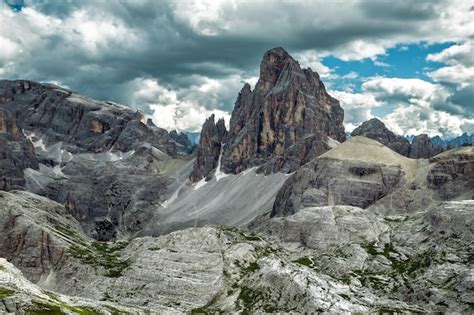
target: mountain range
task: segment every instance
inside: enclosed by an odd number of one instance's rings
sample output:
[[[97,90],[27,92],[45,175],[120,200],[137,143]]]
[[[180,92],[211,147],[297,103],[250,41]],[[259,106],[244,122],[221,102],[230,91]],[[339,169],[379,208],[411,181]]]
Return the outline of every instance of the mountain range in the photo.
[[[466,134],[448,141],[423,135],[405,138],[392,132],[377,118],[363,123],[348,136],[343,128],[344,112],[338,100],[330,95],[317,72],[304,68],[281,46],[265,52],[260,64],[260,78],[253,89],[246,82],[237,96],[229,126],[213,115],[205,121],[199,136],[161,129],[141,113],[121,104],[95,100],[58,86],[26,80],[0,80],[0,313],[114,314],[181,313],[284,313],[346,312],[369,313],[443,312],[470,313],[474,302],[472,269],[474,201],[474,160],[473,137]]]

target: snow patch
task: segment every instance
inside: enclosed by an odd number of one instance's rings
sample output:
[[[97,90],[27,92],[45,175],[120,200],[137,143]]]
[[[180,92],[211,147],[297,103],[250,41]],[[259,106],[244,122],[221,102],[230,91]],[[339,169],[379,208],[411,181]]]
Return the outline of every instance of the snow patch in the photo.
[[[223,153],[222,150],[223,152],[224,142],[221,146],[221,149],[218,161],[218,164],[216,168],[215,173],[216,182],[225,177],[229,176],[229,174],[227,174],[221,171],[221,161]]]
[[[198,182],[195,185],[193,189],[196,190],[200,189],[202,187],[207,184],[206,179],[204,178],[202,179]]]

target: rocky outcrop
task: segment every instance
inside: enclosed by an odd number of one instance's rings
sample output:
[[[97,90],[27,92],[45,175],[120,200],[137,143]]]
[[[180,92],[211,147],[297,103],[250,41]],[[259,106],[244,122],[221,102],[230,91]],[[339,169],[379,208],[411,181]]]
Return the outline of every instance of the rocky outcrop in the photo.
[[[351,135],[352,137],[357,136],[363,136],[368,138],[373,139],[385,145],[396,152],[404,156],[408,156],[410,152],[410,144],[407,139],[401,136],[395,134],[387,128],[383,122],[376,118],[373,118],[363,123],[352,132]]]
[[[359,291],[365,288],[373,294],[381,301],[387,299],[407,304],[384,308],[386,312],[412,312],[417,309],[432,312],[466,312],[470,307],[472,284],[470,267],[468,262],[472,250],[474,202],[470,200],[445,202],[428,210],[424,208],[418,208],[417,212],[401,215],[389,214],[385,215],[372,208],[364,209],[348,206],[328,206],[304,208],[294,215],[255,222],[251,229],[268,237],[268,241],[279,244],[292,254],[296,262],[306,266],[311,270],[318,270],[337,279],[342,279],[353,288]]]
[[[244,85],[236,101],[230,122],[230,128],[224,144],[222,160],[222,170],[226,173],[238,174],[246,169],[257,166],[261,166],[260,171],[267,173],[282,171],[286,173],[294,171],[301,165],[328,150],[328,137],[341,142],[345,140],[343,121],[344,114],[339,102],[328,94],[318,74],[309,69],[302,69],[296,60],[291,57],[283,48],[274,48],[264,54],[260,67],[260,78],[252,92],[249,84]],[[201,168],[199,162],[195,168]]]
[[[365,208],[373,204],[392,190],[404,176],[413,162],[397,154],[375,141],[362,137],[354,137],[304,166],[289,178],[277,194],[271,216],[282,216],[294,214],[303,208],[316,206],[335,205],[347,205]]]
[[[468,312],[472,287],[469,267],[473,230],[472,222],[474,207],[472,201],[447,202],[430,210],[404,215],[384,215],[370,210],[347,206],[308,207],[292,216],[275,218],[253,227],[259,234],[244,233],[236,229],[217,227],[190,228],[158,237],[141,237],[126,241],[104,243],[94,241],[83,234],[77,222],[65,212],[63,206],[27,192],[2,192],[0,196],[0,224],[2,236],[0,254],[18,267],[26,278],[10,264],[0,259],[0,311],[41,310],[50,311],[64,309],[73,313],[117,311],[146,313],[187,312],[211,313],[216,312],[310,312],[316,310],[331,312],[403,311],[408,312]]]
[[[34,147],[30,140],[27,139],[17,124],[13,116],[7,111],[0,109],[0,190],[24,189],[25,181],[23,171],[28,168],[38,169],[38,162],[35,156]]]
[[[257,235],[245,234],[238,230],[214,227],[191,228],[155,238],[150,237],[136,238],[128,242],[102,243],[93,241],[83,234],[74,219],[67,216],[60,205],[29,193],[20,192],[13,194],[3,192],[0,199],[1,223],[3,236],[0,252],[17,266],[29,281],[25,280],[14,267],[0,260],[0,303],[0,311],[33,306],[18,303],[18,298],[23,297],[26,291],[32,293],[26,300],[31,300],[35,307],[37,302],[57,306],[56,310],[66,308],[73,312],[97,310],[102,314],[107,306],[130,312],[139,309],[141,313],[185,312],[212,313],[220,311],[227,313],[246,312],[310,312],[316,309],[332,312],[366,312],[371,309],[379,310],[388,305],[410,309],[417,309],[395,300],[381,300],[365,288],[353,287],[343,281],[330,277],[293,260],[287,251]],[[22,209],[14,208],[18,202],[26,204]],[[51,292],[44,296],[45,289]],[[67,296],[74,296],[71,301]]]
[[[421,209],[427,209],[443,201],[458,198],[471,199],[474,193],[474,152],[472,147],[464,147],[447,151],[428,160],[424,159],[409,159],[398,154],[379,143],[370,139],[357,136],[349,140],[305,165],[288,179],[277,194],[273,208],[272,216],[280,216],[291,215],[307,207],[339,205],[347,205],[365,208],[370,207],[382,213],[402,213],[415,212]]]
[[[141,309],[123,305],[113,302],[107,302],[89,299],[67,296],[45,290],[25,278],[22,272],[4,258],[0,258],[0,313],[5,314],[114,314],[118,313],[123,314],[136,314],[140,313]]]
[[[111,102],[98,101],[78,94],[72,91],[49,84],[42,84],[37,82],[21,80],[14,81],[0,80],[0,95],[3,95],[0,107],[9,111],[16,117],[19,125],[25,132],[32,133],[41,138],[47,146],[61,141],[64,149],[72,153],[89,152],[104,152],[113,150],[125,152],[131,150],[144,143],[149,143],[170,155],[177,155],[176,143],[165,130],[157,127],[151,128],[145,124],[143,114],[128,107]]]
[[[7,142],[0,147],[0,153],[6,157],[0,161],[3,169],[0,173],[0,189],[17,189],[26,185],[27,190],[47,197],[66,206],[67,211],[79,221],[87,234],[99,240],[111,240],[119,236],[137,232],[153,213],[152,208],[157,207],[165,200],[168,186],[174,182],[172,170],[185,163],[192,146],[186,136],[168,132],[149,121],[145,124],[143,114],[125,106],[110,102],[97,101],[57,86],[29,81],[12,81],[2,80],[0,84],[0,95],[7,95],[0,104],[0,108],[6,108],[17,118],[18,126],[10,122],[10,115],[5,124],[3,113],[0,126],[0,141]],[[22,133],[22,128],[34,145]]]
[[[376,140],[398,153],[407,157],[416,159],[429,158],[442,152],[446,149],[446,145],[442,145],[440,137],[431,139],[426,134],[422,134],[414,137],[411,145],[406,138],[395,134],[387,128],[383,122],[376,118],[370,120],[363,123],[352,132],[350,136],[362,136]]]
[[[179,150],[188,154],[191,154],[195,147],[195,146],[190,140],[186,134],[182,132],[178,134],[177,130],[172,130],[169,134],[171,138],[175,141],[177,145]]]
[[[46,151],[38,147],[37,151],[42,160],[49,160],[51,165],[41,165],[39,171],[27,170],[25,174],[28,190],[40,195],[45,196],[66,206],[67,211],[79,221],[87,234],[98,240],[111,240],[120,235],[126,235],[137,232],[146,224],[153,213],[153,209],[159,206],[165,199],[167,188],[174,180],[166,176],[167,164],[171,162],[179,165],[180,161],[172,162],[172,158],[150,145],[144,145],[131,152],[123,153],[71,154],[61,151],[60,147],[46,147]]]
[[[431,140],[426,134],[422,134],[414,137],[413,140],[410,150],[409,157],[412,158],[428,158],[430,157],[432,145]]]
[[[465,194],[466,199],[474,199],[474,148],[470,146],[450,150],[434,157],[429,161],[434,164],[430,169],[427,177],[428,187],[438,192],[443,200],[449,200]]]
[[[204,124],[201,132],[200,139],[193,171],[190,173],[190,180],[196,182],[203,178],[209,179],[212,171],[217,167],[221,153],[223,142],[226,138],[227,132],[223,118],[219,120],[216,125],[215,120],[214,114],[208,118]]]

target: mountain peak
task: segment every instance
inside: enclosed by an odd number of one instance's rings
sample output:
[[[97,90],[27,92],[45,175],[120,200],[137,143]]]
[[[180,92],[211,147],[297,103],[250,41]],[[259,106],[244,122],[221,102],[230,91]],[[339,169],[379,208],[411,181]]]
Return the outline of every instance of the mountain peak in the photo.
[[[222,170],[227,173],[239,173],[251,167],[260,166],[260,170],[266,173],[279,172],[292,172],[304,163],[328,150],[327,136],[341,142],[345,140],[344,128],[342,123],[344,114],[339,102],[327,93],[317,74],[308,69],[302,69],[296,60],[283,48],[277,47],[264,52],[260,67],[260,77],[253,91],[248,84],[244,85],[237,98],[230,122],[230,128],[223,142],[222,157]],[[190,176],[195,181],[208,176],[213,169],[204,166],[216,167],[219,156],[217,148],[219,144],[203,140],[202,145],[213,146],[198,152],[209,154],[208,158],[198,159],[195,169],[206,169],[197,176]]]

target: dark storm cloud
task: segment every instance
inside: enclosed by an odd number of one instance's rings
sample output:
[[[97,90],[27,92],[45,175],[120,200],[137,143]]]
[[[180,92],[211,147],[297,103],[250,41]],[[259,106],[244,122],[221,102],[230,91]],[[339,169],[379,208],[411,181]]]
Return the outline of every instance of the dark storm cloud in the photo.
[[[45,39],[45,51],[34,57],[28,66],[32,66],[36,79],[46,78],[57,80],[81,91],[86,91],[96,97],[104,97],[105,85],[120,84],[140,76],[160,78],[164,82],[175,84],[180,83],[179,77],[195,74],[217,78],[241,71],[255,75],[258,71],[258,63],[264,51],[275,46],[283,46],[291,51],[311,49],[332,50],[355,39],[380,39],[403,32],[407,27],[404,17],[412,22],[412,31],[424,19],[434,18],[428,9],[416,10],[407,2],[402,4],[362,2],[354,6],[353,16],[359,11],[367,15],[370,19],[350,19],[350,15],[342,11],[335,24],[328,27],[318,24],[317,5],[306,9],[284,2],[268,7],[268,3],[254,3],[239,7],[239,11],[234,14],[243,17],[243,22],[259,18],[259,24],[277,25],[275,17],[287,21],[286,28],[277,34],[262,32],[257,28],[253,32],[241,33],[236,29],[226,30],[214,36],[200,35],[188,25],[176,19],[169,3],[158,1],[145,2],[125,1],[34,1],[29,4],[45,14],[64,19],[82,9],[86,8],[98,13],[102,11],[112,15],[124,22],[131,30],[135,30],[143,40],[141,46],[125,51],[119,47],[109,46],[92,56],[67,48],[60,39],[53,36]],[[80,65],[90,65],[85,73],[81,73]],[[73,71],[75,78],[67,78],[68,71]],[[114,99],[115,91],[109,91],[109,98]],[[382,17],[377,16],[374,12],[384,12]],[[420,19],[411,21],[414,13]],[[394,17],[387,21],[387,15]],[[97,70],[92,65],[98,65]]]
[[[400,42],[413,42],[428,38],[437,30],[436,21],[444,4],[440,1],[418,2],[414,6],[412,1],[365,1],[344,3],[311,1],[304,2],[284,1],[273,2],[259,1],[236,3],[224,2],[215,13],[211,5],[203,11],[195,12],[191,1],[183,2],[153,1],[50,1],[30,0],[25,5],[50,18],[61,20],[62,24],[47,28],[39,34],[40,40],[32,41],[14,67],[5,72],[9,78],[25,78],[43,81],[53,81],[90,96],[132,105],[147,111],[146,99],[150,102],[155,95],[137,100],[133,95],[140,87],[140,80],[157,80],[161,86],[174,91],[179,97],[197,100],[203,106],[209,109],[231,110],[244,79],[258,76],[258,68],[261,57],[266,50],[276,46],[283,46],[295,55],[310,50],[320,53],[341,56],[350,52],[349,58],[361,59],[383,53],[384,49]],[[219,86],[217,92],[201,93],[197,86],[207,83],[208,78],[228,83]],[[91,43],[87,38],[95,32],[108,32],[107,27],[99,23],[109,23],[112,28],[112,36]],[[95,29],[80,29],[90,21],[94,21]],[[367,48],[367,43],[379,48],[374,51],[359,51]],[[39,32],[32,23],[31,33]],[[22,36],[21,32],[16,33],[20,41]],[[357,48],[350,46],[359,41]]]
[[[448,98],[446,103],[442,104],[438,104],[436,109],[443,110],[456,114],[466,116],[468,117],[474,115],[474,85],[471,84],[455,92]]]

